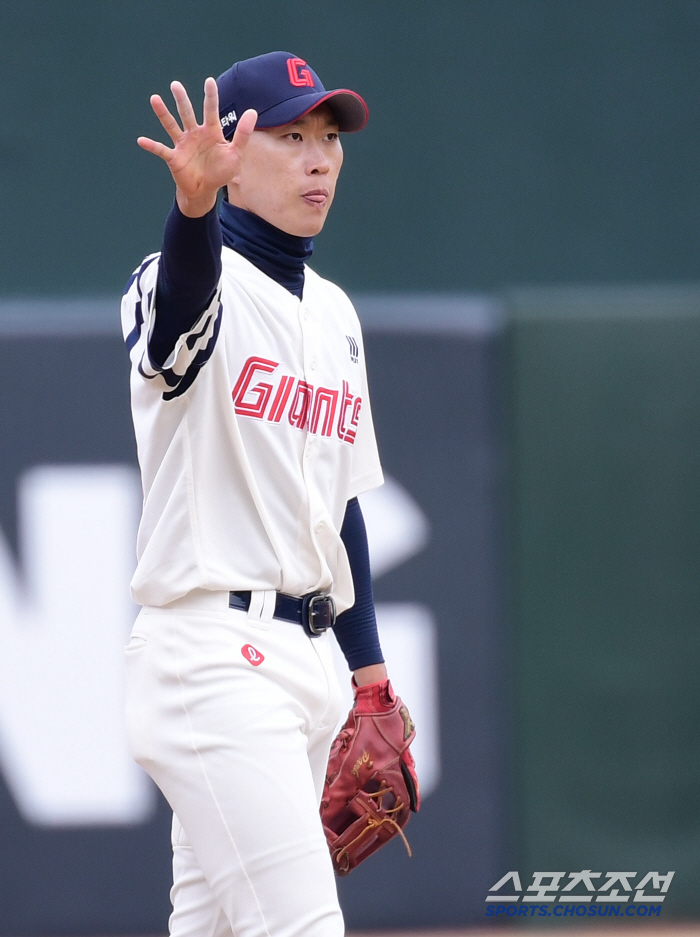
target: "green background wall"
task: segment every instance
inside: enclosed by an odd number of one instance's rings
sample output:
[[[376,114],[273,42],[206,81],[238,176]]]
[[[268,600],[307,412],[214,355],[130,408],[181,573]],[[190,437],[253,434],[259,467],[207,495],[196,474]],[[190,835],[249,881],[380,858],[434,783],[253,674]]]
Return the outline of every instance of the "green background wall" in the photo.
[[[309,59],[328,86],[348,85],[366,96],[372,114],[366,132],[345,139],[346,163],[334,212],[317,246],[314,266],[351,291],[500,291],[513,315],[511,342],[515,722],[514,772],[520,868],[677,868],[668,906],[679,914],[700,914],[700,858],[697,682],[700,442],[700,295],[690,288],[600,291],[598,284],[700,282],[700,2],[693,0],[307,0],[3,0],[0,4],[0,212],[0,295],[116,295],[144,253],[156,249],[173,191],[165,167],[135,146],[136,135],[159,133],[147,97],[180,77],[198,98],[203,79],[243,57],[282,47]],[[513,284],[538,284],[552,291],[502,291]],[[591,293],[553,288],[571,283],[597,287]]]
[[[522,869],[584,870],[676,871],[663,912],[687,916],[700,914],[700,776],[698,671],[700,638],[700,289],[529,290],[511,294],[512,468],[514,520],[514,595],[518,801],[515,812]]]
[[[136,147],[136,135],[160,131],[147,99],[178,76],[198,98],[205,76],[222,71],[239,58],[282,47],[309,59],[328,86],[348,85],[366,95],[372,114],[367,130],[346,141],[347,159],[337,204],[326,231],[318,240],[316,267],[352,290],[483,290],[514,283],[603,282],[700,279],[699,234],[700,3],[695,0],[270,0],[3,0],[0,4],[2,119],[0,123],[0,294],[113,293],[144,254],[156,248],[172,193],[166,168]]]

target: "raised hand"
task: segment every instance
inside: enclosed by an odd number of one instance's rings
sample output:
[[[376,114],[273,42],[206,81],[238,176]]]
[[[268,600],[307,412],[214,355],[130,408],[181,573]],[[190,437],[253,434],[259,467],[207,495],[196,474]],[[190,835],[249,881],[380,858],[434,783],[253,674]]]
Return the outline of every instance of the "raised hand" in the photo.
[[[226,141],[220,126],[217,82],[211,77],[205,80],[204,91],[203,122],[198,124],[190,101],[184,86],[178,81],[172,82],[171,89],[182,125],[172,115],[160,95],[153,95],[150,100],[153,110],[174,144],[172,148],[146,137],[138,137],[138,146],[165,160],[177,186],[176,196],[179,207],[185,215],[196,217],[206,214],[215,204],[218,190],[232,179],[239,167],[241,157],[254,130],[257,117],[256,111],[249,109],[240,116],[232,141]]]

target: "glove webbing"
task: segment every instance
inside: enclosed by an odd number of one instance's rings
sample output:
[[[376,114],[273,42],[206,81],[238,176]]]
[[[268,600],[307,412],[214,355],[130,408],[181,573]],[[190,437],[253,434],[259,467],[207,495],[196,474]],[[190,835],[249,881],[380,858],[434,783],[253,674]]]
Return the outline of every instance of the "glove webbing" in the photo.
[[[343,847],[338,853],[335,861],[340,862],[341,857],[352,847],[364,838],[368,834],[386,824],[392,825],[400,836],[407,850],[409,857],[412,857],[412,851],[409,843],[403,831],[399,825],[393,818],[386,816],[380,819],[370,815],[367,821],[367,825],[357,836]],[[368,798],[378,798],[378,809],[382,810],[382,805],[381,800],[384,794],[394,792],[389,788],[385,787],[382,780],[382,786],[378,791],[368,794]],[[397,801],[396,807],[384,811],[388,814],[394,814],[404,808],[403,802]]]

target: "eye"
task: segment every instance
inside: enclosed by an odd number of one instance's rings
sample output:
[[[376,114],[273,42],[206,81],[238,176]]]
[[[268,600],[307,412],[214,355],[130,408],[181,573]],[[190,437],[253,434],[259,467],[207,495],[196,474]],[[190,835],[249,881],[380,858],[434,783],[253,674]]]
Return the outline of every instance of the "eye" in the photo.
[[[326,139],[330,141],[335,141],[339,139],[339,135],[338,132],[330,132],[326,135]]]
[[[297,132],[292,132],[285,135],[288,138],[295,141],[300,141],[303,139],[301,133]]]

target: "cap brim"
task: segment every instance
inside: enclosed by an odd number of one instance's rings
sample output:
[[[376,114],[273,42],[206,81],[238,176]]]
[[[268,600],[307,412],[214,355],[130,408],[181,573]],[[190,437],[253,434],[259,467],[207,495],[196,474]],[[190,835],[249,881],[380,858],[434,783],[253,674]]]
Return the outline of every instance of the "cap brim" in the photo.
[[[266,129],[281,126],[299,119],[323,103],[328,103],[338,123],[338,127],[341,132],[355,132],[363,129],[368,120],[369,114],[368,108],[363,98],[357,93],[347,89],[339,89],[329,92],[325,91],[296,96],[274,106],[259,115],[256,128]]]

